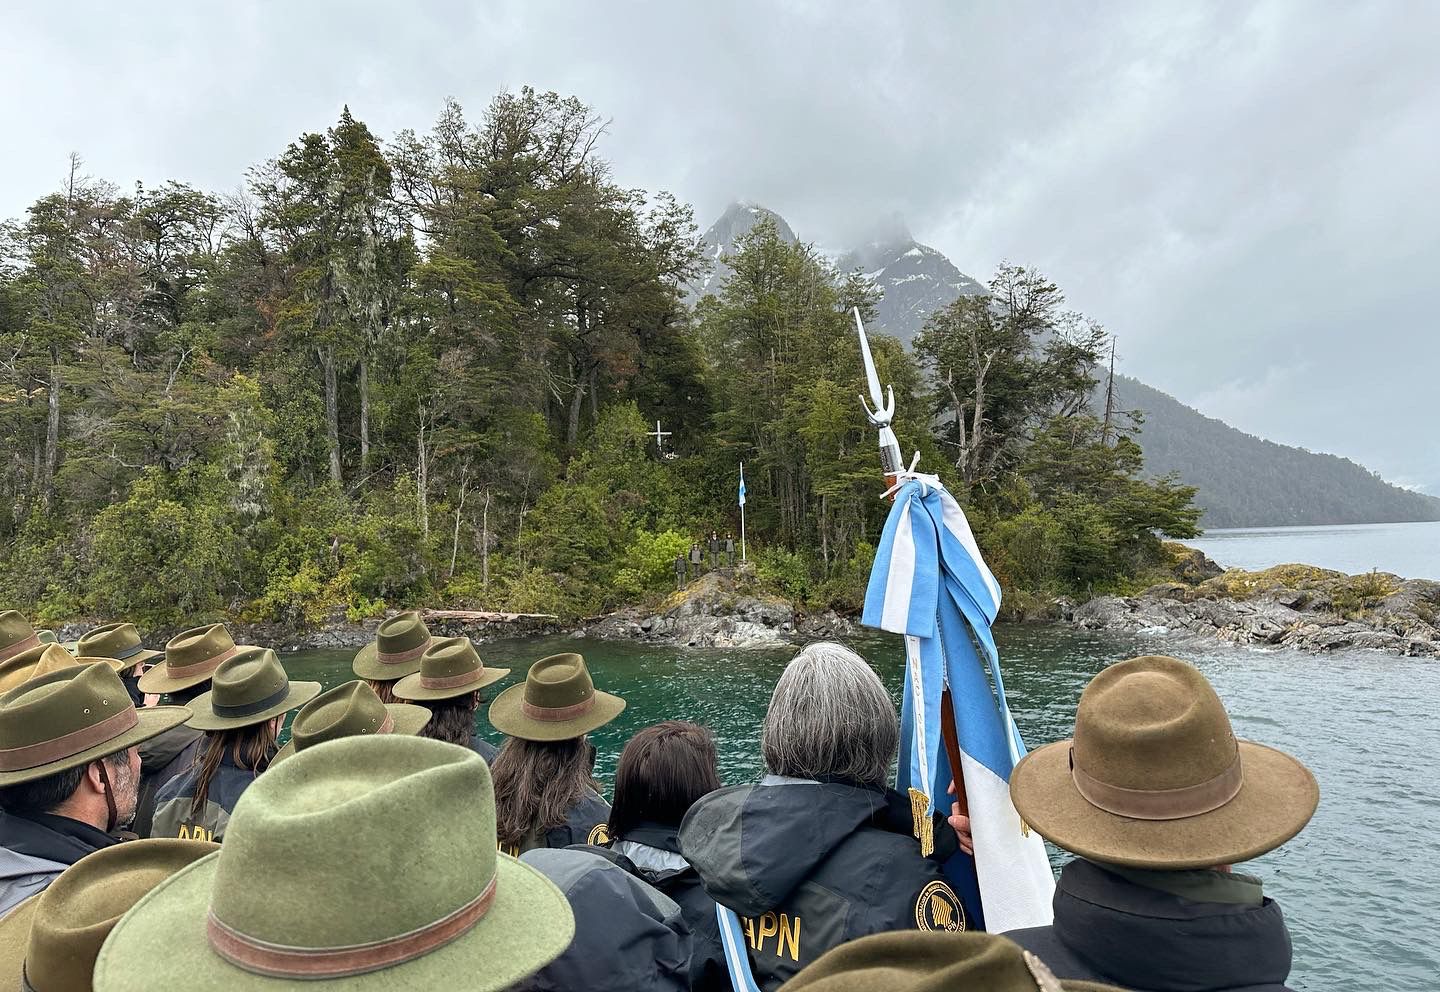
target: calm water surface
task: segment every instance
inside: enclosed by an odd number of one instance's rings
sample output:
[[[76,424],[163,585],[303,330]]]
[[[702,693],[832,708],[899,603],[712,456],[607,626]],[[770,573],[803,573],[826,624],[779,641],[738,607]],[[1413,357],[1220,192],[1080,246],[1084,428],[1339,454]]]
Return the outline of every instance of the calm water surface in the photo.
[[[1265,652],[1123,635],[1084,633],[1046,626],[1024,626],[997,631],[1016,720],[1031,746],[1069,736],[1081,688],[1106,664],[1140,653],[1172,652],[1199,665],[1215,683],[1241,736],[1278,746],[1303,758],[1319,778],[1323,799],[1314,821],[1296,840],[1250,865],[1285,909],[1296,945],[1292,986],[1306,990],[1349,989],[1432,990],[1440,987],[1440,870],[1431,837],[1440,811],[1436,775],[1440,765],[1440,665],[1363,651],[1315,657],[1289,651]],[[577,649],[585,654],[598,686],[623,695],[630,704],[620,718],[596,734],[599,774],[609,784],[619,749],[636,729],[664,718],[692,719],[713,728],[719,747],[722,778],[729,784],[754,780],[759,774],[758,732],[768,696],[790,652],[702,651],[561,639],[489,642],[481,647],[487,664],[515,669],[501,687],[521,679],[530,661],[550,653]],[[285,659],[291,675],[335,684],[350,679],[350,652],[305,652]],[[898,640],[879,635],[854,644],[871,660],[898,700],[903,652]],[[499,737],[482,719],[480,728],[498,742]]]
[[[1440,521],[1432,522],[1303,527],[1208,530],[1202,539],[1187,541],[1223,566],[1255,570],[1288,563],[1305,563],[1355,574],[1377,570],[1409,578],[1440,579]]]

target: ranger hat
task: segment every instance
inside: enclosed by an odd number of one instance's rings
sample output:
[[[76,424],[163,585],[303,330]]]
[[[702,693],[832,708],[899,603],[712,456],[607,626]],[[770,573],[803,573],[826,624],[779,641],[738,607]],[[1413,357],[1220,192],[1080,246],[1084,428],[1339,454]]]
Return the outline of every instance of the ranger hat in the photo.
[[[486,668],[468,637],[453,637],[433,640],[421,659],[418,671],[399,680],[393,687],[394,696],[402,699],[423,701],[442,700],[458,697],[486,687],[506,677],[510,670]]]
[[[110,658],[127,663],[121,668],[126,669],[162,656],[163,652],[146,649],[134,623],[119,622],[98,626],[85,633],[76,643],[75,654],[80,657]]]
[[[261,647],[245,647],[219,665],[212,678],[212,689],[192,699],[189,705],[193,714],[186,724],[195,730],[220,731],[259,724],[299,707],[316,696],[322,687],[316,682],[291,682],[273,650]]]
[[[1073,739],[1052,744],[1028,754],[1011,772],[1011,798],[1022,819],[1059,847],[1098,862],[1149,869],[1178,869],[1222,866],[1248,860],[1284,844],[1304,827],[1318,806],[1319,792],[1315,778],[1297,759],[1267,746],[1235,739],[1227,713],[1211,685],[1197,669],[1172,657],[1146,656],[1114,664],[1095,677],[1080,696]]]
[[[166,645],[165,658],[140,677],[138,686],[142,692],[161,694],[175,692],[194,687],[208,681],[222,662],[234,656],[241,648],[236,645],[224,624],[216,623],[190,629],[176,635]]]
[[[832,948],[784,985],[785,991],[802,990],[809,992],[951,992],[965,988],[986,992],[1122,992],[1111,986],[1083,981],[1060,981],[1040,959],[1003,936],[984,933],[896,932],[869,936]]]
[[[22,614],[14,610],[0,611],[0,662],[7,660],[22,652],[41,645],[42,641],[35,630]]]
[[[490,723],[507,736],[534,741],[558,741],[580,736],[608,723],[624,710],[626,703],[621,697],[596,690],[583,656],[574,652],[544,657],[532,665],[523,684],[510,687],[499,694],[489,709]]]
[[[574,917],[562,892],[537,871],[496,851],[494,796],[489,767],[470,749],[424,738],[389,735],[344,738],[310,747],[258,777],[237,802],[221,850],[161,883],[122,918],[101,951],[93,976],[98,992],[150,992],[156,988],[250,990],[312,987],[327,980],[346,990],[508,989],[559,955],[574,937]]]
[[[419,671],[421,658],[432,641],[432,635],[416,611],[408,611],[383,621],[378,627],[375,641],[361,648],[353,660],[352,669],[356,677],[378,681],[393,681]]]
[[[34,678],[65,668],[85,663],[104,662],[117,670],[121,663],[110,659],[78,659],[56,644],[43,644],[22,652],[0,663],[0,692],[6,691]]]
[[[40,894],[24,901],[0,921],[0,986],[32,992],[77,992],[90,989],[94,962],[106,937],[124,912],[160,882],[201,857],[219,850],[219,844],[175,839],[146,839],[104,848],[77,861]]]
[[[183,706],[164,706],[136,710],[119,676],[108,664],[72,665],[28,681],[0,695],[0,787],[24,783],[87,764],[150,739],[186,721],[190,711]]]
[[[418,734],[432,716],[426,707],[403,703],[385,704],[366,682],[355,680],[323,692],[299,709],[291,725],[291,740],[275,755],[272,764],[319,743],[343,737],[392,733],[412,736]]]

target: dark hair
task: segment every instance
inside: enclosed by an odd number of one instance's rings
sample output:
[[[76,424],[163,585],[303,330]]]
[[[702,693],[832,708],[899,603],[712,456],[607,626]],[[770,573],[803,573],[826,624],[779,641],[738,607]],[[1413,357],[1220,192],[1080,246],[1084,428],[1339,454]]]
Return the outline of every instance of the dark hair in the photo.
[[[599,790],[592,774],[594,751],[584,736],[554,742],[539,742],[507,737],[491,767],[496,805],[497,839],[501,845],[521,848],[528,837],[540,835],[564,823],[568,811],[584,796],[586,789]]]
[[[77,792],[90,762],[82,765],[24,783],[0,788],[0,808],[9,813],[20,815],[53,812]],[[123,751],[101,758],[113,769],[117,768],[120,760],[127,754]]]
[[[475,715],[480,702],[480,693],[476,691],[455,698],[431,701],[426,703],[431,712],[431,719],[421,730],[419,736],[443,741],[468,748],[475,731]]]
[[[717,766],[717,753],[713,737],[706,727],[684,721],[666,721],[638,731],[624,747],[617,766],[609,829],[612,839],[621,839],[628,830],[646,821],[666,826],[678,826],[691,805],[699,798],[721,787]]]
[[[212,684],[210,680],[206,680],[187,688],[174,690],[166,694],[165,700],[168,704],[181,705],[187,704],[196,698],[212,689]]]
[[[274,755],[277,736],[273,718],[260,723],[237,728],[208,732],[196,760],[197,775],[191,809],[191,817],[200,817],[208,797],[208,790],[226,752],[230,751],[236,765],[258,774],[266,769]]]
[[[365,679],[366,683],[374,690],[381,702],[386,704],[403,702],[394,695],[394,686],[397,680]]]

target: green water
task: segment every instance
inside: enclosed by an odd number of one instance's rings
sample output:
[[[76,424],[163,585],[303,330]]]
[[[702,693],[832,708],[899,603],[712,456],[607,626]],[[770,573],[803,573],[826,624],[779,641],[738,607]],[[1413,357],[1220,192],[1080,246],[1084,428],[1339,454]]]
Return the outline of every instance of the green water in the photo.
[[[1044,625],[997,629],[1011,705],[1023,735],[1031,746],[1069,736],[1076,701],[1085,683],[1107,663],[1140,653],[1169,652],[1198,664],[1214,682],[1230,710],[1238,735],[1284,748],[1305,760],[1322,784],[1322,806],[1309,827],[1291,843],[1250,865],[1285,910],[1295,944],[1294,988],[1308,990],[1369,988],[1430,990],[1440,987],[1440,862],[1428,849],[1440,799],[1435,777],[1440,765],[1440,665],[1361,651],[1318,657],[1122,635],[1082,633]],[[753,781],[760,773],[758,732],[768,696],[790,652],[703,651],[555,638],[482,644],[486,664],[515,670],[495,691],[522,678],[528,663],[551,652],[583,651],[599,687],[624,696],[630,704],[620,718],[594,735],[600,777],[609,783],[620,747],[636,729],[665,718],[681,718],[707,724],[716,736],[724,782]],[[317,679],[329,686],[350,679],[350,652],[314,652],[287,656],[291,677]],[[898,701],[903,652],[898,639],[880,636],[851,642],[872,662]],[[482,718],[479,729],[498,744],[500,739]]]

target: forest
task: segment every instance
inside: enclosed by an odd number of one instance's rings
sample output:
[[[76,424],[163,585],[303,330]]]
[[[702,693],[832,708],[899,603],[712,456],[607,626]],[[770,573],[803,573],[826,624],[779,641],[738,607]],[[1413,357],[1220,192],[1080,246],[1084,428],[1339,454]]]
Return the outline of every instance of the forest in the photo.
[[[691,306],[685,295],[707,266],[691,208],[670,195],[621,187],[603,156],[604,118],[580,99],[526,89],[498,94],[477,116],[448,101],[431,127],[380,138],[346,108],[332,126],[306,134],[247,172],[237,193],[224,195],[174,182],[125,188],[89,175],[75,157],[62,184],[0,230],[0,601],[48,622],[117,617],[172,628],[218,617],[306,626],[420,604],[585,616],[662,597],[674,587],[673,559],[710,530],[738,533],[737,472],[745,462],[749,556],[762,583],[803,609],[858,609],[885,510],[874,437],[857,400],[864,383],[850,309],[873,319],[878,294],[859,272],[839,272],[809,244],[790,245],[765,223],[740,240],[723,285]],[[895,385],[898,437],[957,494],[1017,617],[1053,598],[1136,587],[1165,563],[1161,538],[1197,534],[1194,491],[1170,477],[1146,478],[1134,414],[1090,405],[1110,343],[1104,329],[1067,308],[1062,290],[1035,269],[1001,263],[984,297],[964,297],[934,314],[910,351],[870,326],[881,381]]]

